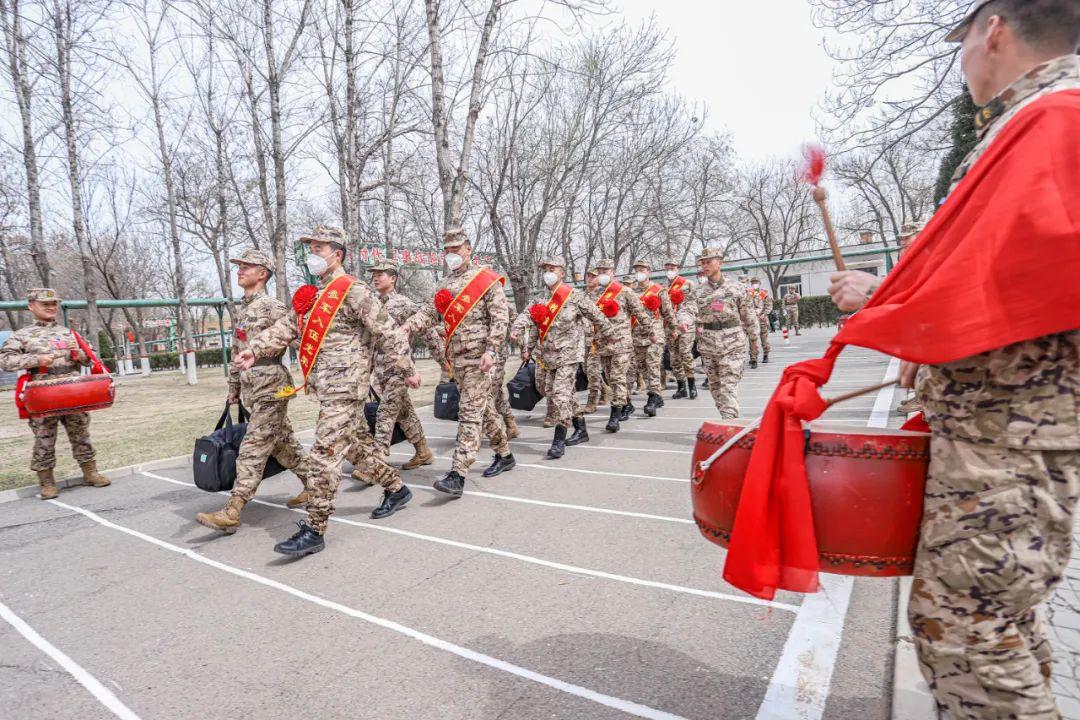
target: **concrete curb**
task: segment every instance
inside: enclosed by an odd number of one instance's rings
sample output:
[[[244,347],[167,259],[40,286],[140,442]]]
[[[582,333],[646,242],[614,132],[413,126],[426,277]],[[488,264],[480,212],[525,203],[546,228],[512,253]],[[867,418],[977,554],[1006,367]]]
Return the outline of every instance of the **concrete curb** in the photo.
[[[101,474],[113,481],[120,479],[132,477],[139,473],[149,471],[190,467],[192,455],[188,454],[102,471]],[[39,488],[35,485],[29,485],[24,487],[12,489],[0,492],[0,504],[38,496]],[[83,484],[81,475],[73,475],[65,478],[57,478],[56,483],[58,489],[70,488]]]
[[[940,716],[935,702],[919,668],[911,631],[907,616],[908,610],[908,601],[913,581],[912,577],[902,577],[898,585],[898,593],[892,707],[892,720],[938,720]]]

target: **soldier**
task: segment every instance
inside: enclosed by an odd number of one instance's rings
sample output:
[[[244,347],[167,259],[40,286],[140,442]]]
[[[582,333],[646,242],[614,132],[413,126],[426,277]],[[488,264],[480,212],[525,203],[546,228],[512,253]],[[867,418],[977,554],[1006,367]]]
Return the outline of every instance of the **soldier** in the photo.
[[[320,226],[299,241],[309,247],[308,270],[319,279],[321,290],[309,307],[297,308],[304,315],[299,352],[301,367],[319,402],[314,442],[300,471],[309,484],[308,519],[299,523],[299,531],[273,548],[277,553],[299,557],[320,551],[325,547],[324,534],[334,507],[342,460],[356,442],[362,446],[362,461],[370,464],[374,477],[384,488],[383,502],[372,514],[373,518],[387,517],[409,501],[412,492],[401,482],[398,471],[382,461],[360,413],[362,399],[366,398],[372,363],[371,339],[373,335],[380,350],[392,358],[408,387],[419,388],[420,378],[414,369],[406,334],[397,328],[377,298],[366,286],[345,273],[342,266],[346,253],[346,235],[341,229]],[[282,353],[296,337],[294,322],[283,318],[251,340],[248,347],[235,361],[241,370],[250,369],[258,359]]]
[[[739,411],[737,389],[746,359],[746,344],[749,337],[751,357],[756,357],[758,350],[758,321],[752,310],[745,288],[738,282],[724,277],[721,270],[723,254],[719,248],[705,248],[697,260],[702,273],[693,304],[685,303],[679,315],[679,331],[687,333],[692,323],[696,323],[698,346],[708,380],[708,386],[722,419],[738,418]],[[751,368],[757,368],[757,361],[751,361]]]
[[[584,410],[585,414],[594,413],[598,405],[608,404],[610,389],[604,378],[602,365],[598,351],[600,342],[596,335],[596,326],[592,323],[584,321],[585,335],[585,370],[589,383],[587,404]],[[598,272],[594,269],[589,269],[585,275],[585,294],[591,298],[595,297],[598,286]]]
[[[666,325],[670,363],[677,382],[677,391],[672,395],[672,399],[697,398],[693,364],[693,346],[695,338],[694,328],[689,328],[687,332],[679,332],[677,322]],[[680,264],[670,257],[664,265],[669,282],[668,295],[676,315],[684,303],[693,303],[694,285],[679,275]]]
[[[231,496],[221,510],[213,513],[198,513],[196,519],[202,526],[232,534],[239,528],[242,508],[254,498],[268,460],[272,456],[284,467],[297,474],[302,484],[301,492],[287,503],[290,508],[306,505],[309,497],[301,467],[305,454],[302,446],[295,437],[288,415],[288,398],[275,397],[279,390],[292,384],[291,373],[282,363],[282,352],[259,359],[250,369],[242,372],[236,364],[230,365],[227,403],[242,402],[250,411],[250,420],[236,460],[236,477]],[[234,358],[248,347],[250,341],[279,321],[289,325],[295,337],[295,316],[284,304],[267,294],[266,285],[275,270],[274,260],[260,250],[248,248],[230,262],[237,266],[237,283],[245,292],[234,321],[232,353]]]
[[[794,288],[788,288],[787,292],[784,296],[782,301],[784,313],[784,328],[794,328],[796,336],[801,335],[799,321],[799,310],[798,303],[801,297]]]
[[[524,364],[530,360],[534,340],[531,333],[534,324],[529,311],[528,306],[512,320],[509,335],[509,339],[518,345],[521,360]],[[555,427],[556,410],[551,397],[545,396],[545,415],[542,425],[545,429]],[[537,389],[543,394],[542,387],[537,379]]]
[[[516,462],[509,448],[504,419],[496,410],[491,386],[493,369],[505,348],[509,315],[507,299],[502,287],[503,278],[490,269],[479,267],[472,262],[472,247],[463,229],[453,228],[444,233],[443,244],[450,273],[443,278],[435,295],[435,304],[423,306],[402,326],[412,333],[421,332],[441,321],[447,337],[447,357],[460,387],[459,422],[456,446],[450,471],[434,484],[435,489],[455,497],[462,496],[466,476],[478,453],[482,433],[488,436],[495,454],[492,464],[483,473],[484,477],[493,477],[514,467]]]
[[[538,372],[537,385],[555,408],[555,431],[553,441],[547,455],[551,460],[563,457],[567,445],[574,446],[589,441],[585,419],[577,401],[575,386],[578,367],[584,360],[583,320],[595,325],[602,338],[610,338],[612,330],[612,324],[585,294],[564,283],[565,264],[559,257],[549,257],[542,261],[543,281],[550,292],[539,293],[529,312],[533,325],[530,331]],[[572,436],[567,439],[566,432],[571,423],[574,429]]]
[[[614,262],[610,259],[599,259],[596,265],[597,277],[597,287],[594,298],[599,309],[614,325],[611,337],[600,345],[599,352],[604,372],[611,387],[611,414],[605,429],[609,432],[618,432],[622,420],[628,418],[633,409],[630,400],[628,383],[630,366],[633,355],[633,341],[631,333],[631,316],[647,327],[656,322],[634,292],[614,279]]]
[[[663,358],[663,347],[659,341],[665,326],[672,328],[677,327],[677,322],[667,289],[649,279],[650,266],[646,260],[640,259],[633,263],[635,287],[643,304],[650,312],[654,320],[650,327],[637,322],[632,329],[634,348],[634,365],[643,381],[647,392],[647,401],[643,409],[646,416],[655,417],[658,409],[665,404],[661,394],[661,370]]]
[[[9,372],[28,370],[31,381],[79,376],[79,367],[89,365],[92,361],[81,348],[72,330],[56,323],[60,300],[56,291],[50,288],[35,288],[28,292],[28,307],[34,318],[34,324],[14,332],[0,348],[0,369]],[[29,426],[34,436],[31,464],[31,470],[37,473],[41,499],[48,500],[57,496],[54,472],[58,424],[63,424],[71,445],[73,455],[83,474],[83,484],[93,487],[104,487],[110,485],[110,481],[99,473],[96,466],[95,453],[89,437],[89,413],[82,412],[55,417],[29,419]]]
[[[761,286],[761,281],[757,278],[750,279],[749,294],[753,311],[758,320],[759,326],[759,337],[762,354],[761,363],[768,363],[771,348],[769,340],[769,321],[768,317],[772,307],[771,297]],[[756,361],[758,357],[754,356],[752,360]]]

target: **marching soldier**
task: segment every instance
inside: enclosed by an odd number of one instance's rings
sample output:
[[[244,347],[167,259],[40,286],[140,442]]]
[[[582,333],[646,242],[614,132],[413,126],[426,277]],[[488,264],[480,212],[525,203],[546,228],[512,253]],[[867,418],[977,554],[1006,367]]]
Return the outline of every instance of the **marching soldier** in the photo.
[[[723,253],[719,248],[705,248],[697,260],[703,276],[692,303],[685,303],[679,317],[680,332],[687,332],[692,323],[696,323],[698,347],[707,376],[709,389],[722,419],[738,418],[739,411],[737,389],[746,359],[746,344],[749,337],[751,357],[758,353],[758,321],[751,308],[745,288],[741,283],[724,277],[721,270]],[[751,361],[751,368],[757,368],[757,362]]]
[[[505,347],[509,314],[507,299],[502,287],[504,279],[492,270],[475,265],[472,261],[472,246],[463,230],[456,228],[444,233],[443,242],[450,274],[443,278],[432,305],[424,305],[402,326],[412,333],[421,332],[442,321],[447,339],[447,357],[460,387],[459,422],[451,470],[434,484],[435,489],[455,497],[462,496],[466,476],[478,453],[482,433],[488,437],[495,454],[492,464],[483,473],[484,477],[493,477],[514,467],[517,463],[510,451],[503,417],[496,411],[492,388],[492,371]]]
[[[308,519],[299,523],[299,532],[274,546],[275,551],[289,556],[301,556],[321,551],[325,546],[324,537],[340,481],[342,460],[358,442],[362,449],[362,462],[370,463],[374,477],[384,488],[384,500],[371,517],[387,517],[410,500],[411,492],[401,481],[398,472],[380,459],[362,416],[361,400],[366,397],[372,365],[371,336],[382,351],[392,358],[408,387],[420,387],[420,378],[413,365],[406,334],[397,328],[379,301],[366,286],[344,272],[342,265],[346,254],[346,234],[340,229],[320,226],[299,241],[309,246],[308,270],[319,278],[320,290],[307,307],[295,307],[299,316],[304,316],[298,354],[306,385],[311,384],[320,404],[315,430],[315,441],[300,470],[309,483]],[[279,354],[297,337],[291,320],[282,319],[254,338],[235,362],[241,370],[249,370],[258,359]],[[285,397],[295,391],[288,387],[279,394]]]
[[[528,362],[532,354],[532,346],[534,341],[532,337],[531,330],[534,324],[529,311],[529,306],[519,314],[512,321],[509,334],[509,339],[518,345],[520,357],[523,363]],[[556,423],[556,410],[551,397],[545,395],[545,416],[541,426],[545,428],[553,428]],[[543,393],[542,387],[537,380],[537,389]]]
[[[611,335],[611,323],[585,294],[564,283],[565,264],[559,257],[549,257],[542,261],[543,281],[550,291],[539,294],[535,303],[530,308],[532,344],[538,369],[537,385],[554,407],[556,425],[553,441],[547,455],[551,460],[563,457],[567,445],[574,446],[589,441],[585,419],[577,401],[575,385],[578,367],[584,360],[583,320],[595,324],[599,333],[605,338]],[[567,429],[572,424],[575,432],[567,439]]]
[[[758,320],[759,326],[759,337],[762,354],[761,363],[768,363],[771,348],[769,340],[769,323],[768,316],[772,306],[771,298],[766,290],[761,287],[761,281],[757,278],[750,279],[749,294],[753,311]],[[756,355],[751,358],[756,362]]]
[[[649,277],[650,266],[646,260],[640,259],[633,264],[636,291],[643,304],[653,317],[654,322],[648,326],[635,322],[632,332],[634,347],[634,364],[640,377],[644,382],[647,393],[647,401],[643,409],[647,416],[654,417],[658,409],[665,404],[661,394],[661,372],[663,356],[663,347],[659,341],[665,326],[674,328],[677,324],[674,311],[667,290],[657,283],[651,281]]]
[[[305,506],[309,497],[301,467],[305,452],[295,436],[288,415],[288,398],[276,398],[276,392],[292,383],[291,373],[282,363],[283,351],[261,359],[243,373],[235,364],[229,366],[228,404],[242,403],[251,410],[248,426],[236,460],[236,477],[231,496],[221,510],[213,513],[198,513],[195,520],[204,526],[230,534],[237,532],[243,507],[254,498],[268,460],[272,456],[284,467],[297,474],[303,485],[301,492],[287,503],[290,508]],[[267,294],[266,285],[275,270],[273,259],[255,248],[248,248],[238,257],[229,261],[237,267],[237,283],[244,291],[244,297],[236,312],[232,356],[240,354],[248,347],[249,341],[279,321],[289,325],[295,336],[295,317],[285,305]]]
[[[672,399],[696,398],[698,394],[696,389],[693,365],[693,346],[695,338],[694,328],[688,328],[688,332],[679,332],[677,322],[666,325],[670,363],[677,382],[677,391],[672,395]],[[664,266],[669,282],[668,293],[673,309],[677,314],[684,303],[692,303],[695,290],[693,284],[679,274],[679,264],[673,259],[668,259]]]
[[[614,261],[610,259],[599,259],[596,264],[598,279],[595,300],[598,307],[614,326],[611,337],[602,343],[599,350],[604,373],[611,387],[611,414],[605,429],[609,432],[618,432],[621,420],[628,418],[632,410],[628,387],[630,366],[633,355],[633,342],[631,332],[631,316],[647,327],[654,323],[655,319],[645,308],[636,294],[614,278]]]
[[[594,413],[598,405],[608,404],[610,389],[604,378],[602,365],[598,351],[600,341],[596,334],[596,328],[594,324],[586,321],[584,325],[585,333],[585,370],[589,383],[587,404],[584,410],[585,414]],[[594,269],[589,269],[585,275],[585,294],[590,298],[594,298],[598,287],[598,272]]]
[[[60,301],[55,289],[37,288],[28,292],[28,307],[34,318],[34,324],[14,332],[0,348],[0,369],[10,372],[27,370],[29,381],[79,376],[79,367],[89,365],[91,361],[72,330],[56,323]],[[29,418],[29,425],[34,437],[30,470],[37,473],[41,499],[48,500],[57,496],[54,472],[58,424],[63,424],[71,445],[73,455],[83,474],[83,484],[93,487],[106,487],[111,482],[99,473],[96,466],[95,453],[89,437],[89,413],[83,412],[48,418]]]
[[[784,296],[782,301],[784,313],[785,328],[794,328],[796,336],[801,335],[799,321],[799,309],[798,304],[801,297],[794,288],[788,288],[787,292]]]

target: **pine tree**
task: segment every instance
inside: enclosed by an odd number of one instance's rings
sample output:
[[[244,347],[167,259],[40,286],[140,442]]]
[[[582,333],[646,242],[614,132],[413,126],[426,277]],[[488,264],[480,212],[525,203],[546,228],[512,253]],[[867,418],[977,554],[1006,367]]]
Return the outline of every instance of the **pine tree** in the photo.
[[[939,204],[949,192],[953,175],[963,160],[974,147],[977,141],[975,122],[975,115],[978,109],[966,87],[963,94],[954,101],[951,134],[953,146],[942,162],[935,188],[935,205]]]

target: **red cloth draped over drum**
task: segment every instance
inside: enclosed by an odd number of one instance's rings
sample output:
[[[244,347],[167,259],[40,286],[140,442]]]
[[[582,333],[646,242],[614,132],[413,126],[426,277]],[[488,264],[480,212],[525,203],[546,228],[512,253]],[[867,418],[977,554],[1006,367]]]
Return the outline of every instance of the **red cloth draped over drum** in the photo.
[[[955,189],[864,308],[847,321],[824,357],[788,366],[763,415],[745,477],[724,571],[726,581],[755,596],[771,599],[777,589],[811,593],[818,589],[818,557],[803,450],[802,422],[819,417],[827,407],[817,390],[829,380],[837,356],[846,344],[870,348],[908,361],[930,364],[950,362],[1017,342],[1080,328],[1080,219],[1080,90],[1049,94],[1018,113]],[[1048,271],[1058,280],[1046,282]]]

